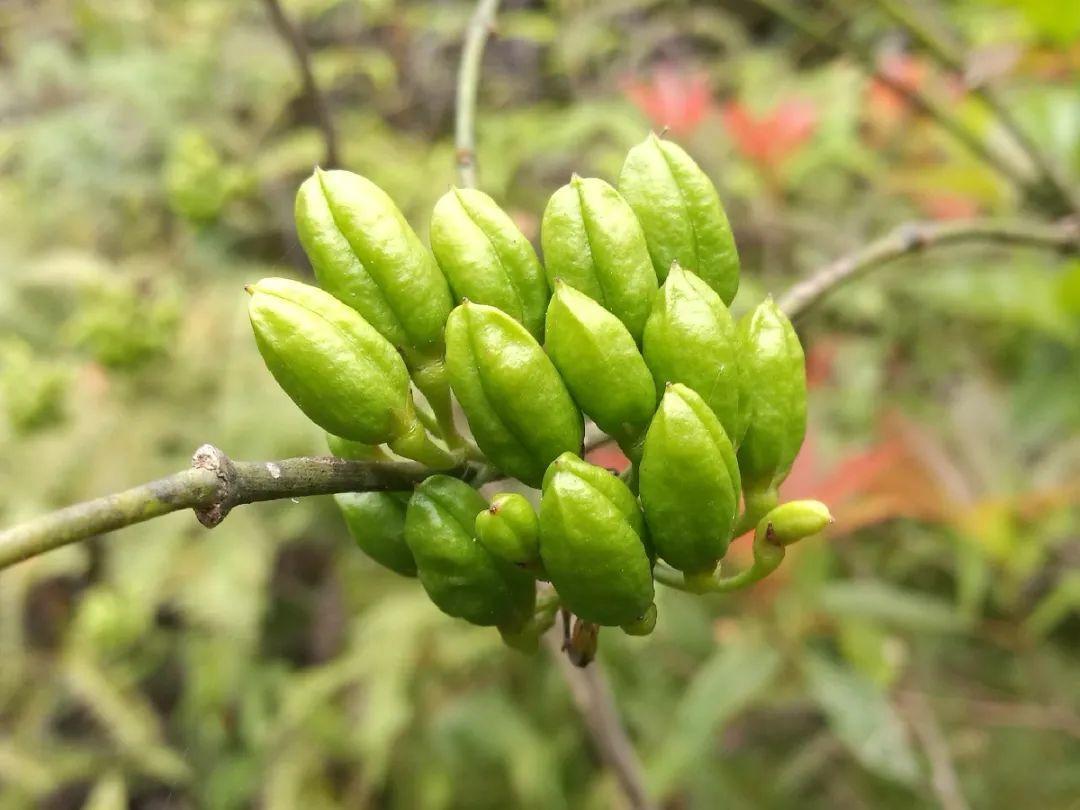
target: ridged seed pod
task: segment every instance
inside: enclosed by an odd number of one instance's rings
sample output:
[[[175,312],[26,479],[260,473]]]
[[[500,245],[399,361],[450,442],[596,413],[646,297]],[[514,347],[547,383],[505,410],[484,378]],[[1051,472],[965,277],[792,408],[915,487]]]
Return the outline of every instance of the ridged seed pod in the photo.
[[[738,458],[746,491],[772,489],[779,485],[787,475],[804,439],[806,427],[806,382],[804,352],[789,320],[770,297],[741,319],[738,326],[740,360],[744,382],[743,407],[749,426],[739,448]]]
[[[383,461],[392,460],[393,456],[381,446],[360,443],[327,433],[326,438],[327,446],[332,455],[336,457],[351,460],[378,460]]]
[[[638,440],[648,425],[656,406],[657,397],[653,378],[633,338],[621,321],[593,300],[561,281],[556,282],[554,295],[548,308],[545,348],[578,405],[604,432],[613,437],[626,449]]]
[[[390,197],[374,183],[350,171],[317,169],[301,186],[296,197],[295,214],[298,235],[321,287],[357,311],[402,354],[416,384],[430,404],[448,441],[458,441],[453,422],[448,385],[442,359],[444,326],[453,304],[449,287],[431,252],[425,247]]]
[[[739,284],[739,258],[729,223],[714,185],[692,158],[677,144],[650,134],[646,140],[629,151],[619,176],[619,190],[634,210],[643,228],[657,277],[664,281],[674,261],[698,275],[729,305],[734,298]]]
[[[408,372],[397,350],[355,311],[319,288],[286,279],[266,278],[249,287],[249,316],[259,350],[272,375],[308,418],[334,435],[371,445],[392,441],[410,428],[416,419],[411,402]]]
[[[476,537],[490,553],[518,567],[535,569],[539,561],[539,521],[532,504],[520,493],[499,493],[494,496],[489,507],[477,514],[475,522]]]
[[[417,487],[408,504],[405,522],[405,539],[416,561],[420,580],[427,593],[438,608],[449,615],[483,626],[497,626],[511,630],[519,629],[532,617],[535,600],[535,580],[528,574],[494,557],[474,537],[475,516],[488,505],[478,492],[461,481],[447,476],[436,475],[428,478]]]
[[[558,278],[597,301],[622,321],[636,341],[640,340],[657,280],[641,227],[632,209],[612,186],[598,178],[584,178],[574,175],[570,183],[557,190],[550,199],[542,218],[541,238],[547,275],[552,287]]]
[[[645,516],[657,554],[672,566],[689,575],[711,573],[727,550],[739,501],[740,479],[734,451],[719,421],[702,398],[686,386],[674,384],[668,387],[646,436],[640,472],[639,492]]]
[[[453,467],[458,461],[431,441],[416,415],[405,365],[394,347],[365,321],[357,312],[320,289],[292,280],[269,278],[249,286],[249,316],[259,350],[273,377],[309,419],[336,436],[370,445],[388,443],[398,453],[437,468]]]
[[[405,541],[404,533],[406,509],[411,493],[387,492],[338,493],[334,498],[344,518],[350,534],[360,549],[378,563],[404,576],[416,576],[417,568],[413,555]]]
[[[457,300],[466,299],[501,309],[521,323],[539,340],[543,338],[544,314],[549,295],[548,285],[543,268],[532,246],[511,218],[489,196],[478,190],[453,188],[436,203],[431,221],[430,240],[436,260],[446,276]]]
[[[551,361],[527,330],[507,314],[493,307],[466,302],[453,310],[447,324],[447,363],[451,384],[481,450],[500,469],[530,486],[538,487],[550,462],[563,452],[578,452],[584,435],[582,417]]]
[[[632,627],[647,619],[653,600],[654,590],[644,522],[637,502],[629,488],[616,476],[569,453],[554,461],[544,479],[540,513],[540,550],[545,569],[564,605],[582,620],[608,626],[628,625]]]
[[[739,360],[735,322],[720,297],[699,277],[675,265],[657,294],[644,332],[643,353],[658,389],[671,382],[681,383],[697,392],[707,403],[719,419],[730,439],[737,445],[746,429],[746,413],[739,405],[744,386]]]
[[[451,292],[430,251],[424,246],[393,201],[381,188],[362,176],[345,170],[317,171],[301,185],[296,198],[295,211],[298,236],[312,264],[321,287],[362,314],[369,323],[399,349],[424,354],[437,354],[441,351],[443,327],[452,307]]]

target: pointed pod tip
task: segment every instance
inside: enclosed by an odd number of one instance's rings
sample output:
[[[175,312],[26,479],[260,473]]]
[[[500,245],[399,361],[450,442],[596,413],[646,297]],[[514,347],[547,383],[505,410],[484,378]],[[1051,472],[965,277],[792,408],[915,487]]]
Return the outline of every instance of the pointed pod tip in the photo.
[[[247,294],[252,295],[254,294],[254,285],[250,284],[244,284],[244,290]]]

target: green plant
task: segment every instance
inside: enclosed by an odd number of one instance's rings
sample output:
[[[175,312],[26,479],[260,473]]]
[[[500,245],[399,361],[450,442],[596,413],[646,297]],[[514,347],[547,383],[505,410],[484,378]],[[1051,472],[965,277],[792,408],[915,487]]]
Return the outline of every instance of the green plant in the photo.
[[[496,625],[511,645],[528,647],[553,622],[556,603],[586,623],[624,627],[630,634],[650,633],[656,622],[652,572],[657,560],[684,576],[663,580],[691,591],[730,590],[759,580],[780,565],[785,544],[822,529],[829,519],[826,507],[776,507],[776,488],[787,474],[805,432],[805,369],[797,335],[770,298],[749,315],[738,331],[722,297],[696,273],[702,267],[729,298],[737,285],[730,232],[713,186],[686,153],[654,135],[632,150],[622,177],[637,193],[636,211],[605,181],[577,177],[555,192],[544,213],[543,240],[552,300],[535,255],[510,220],[486,194],[452,191],[436,205],[432,236],[438,264],[416,238],[388,196],[368,180],[344,171],[320,172],[303,184],[297,203],[298,228],[322,284],[342,301],[294,281],[265,280],[252,287],[252,321],[261,352],[278,382],[314,422],[335,436],[376,445],[435,469],[474,468],[473,484],[510,477],[529,487],[541,487],[539,521],[523,496],[504,496],[492,507],[459,478],[431,475],[411,494],[403,523],[397,495],[339,501],[359,546],[396,571],[412,575],[414,566],[427,593],[442,611],[480,625]],[[584,461],[583,414],[620,442],[632,463],[619,477]],[[740,575],[721,577],[717,569],[738,526],[760,521],[752,567]],[[427,368],[443,368],[475,440],[459,437],[441,401],[424,383]],[[657,161],[668,167],[681,208],[650,197]],[[421,420],[408,389],[407,373],[441,419]],[[789,512],[811,514],[779,540],[765,511],[791,522]],[[555,594],[526,619],[521,606],[536,604],[536,581],[549,582]],[[659,291],[651,255],[693,262],[685,269],[674,259]],[[746,510],[737,520],[742,480],[747,482]],[[459,304],[452,310],[442,300],[450,288]],[[574,634],[595,645],[595,628]],[[536,341],[546,309],[545,346]],[[402,536],[413,558],[401,559]],[[657,389],[667,388],[657,408]]]

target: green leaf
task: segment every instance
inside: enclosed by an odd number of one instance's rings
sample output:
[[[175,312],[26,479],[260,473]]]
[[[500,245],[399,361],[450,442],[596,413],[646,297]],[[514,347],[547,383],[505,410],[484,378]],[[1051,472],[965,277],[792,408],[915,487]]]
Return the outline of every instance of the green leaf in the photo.
[[[870,680],[849,669],[839,667],[820,656],[811,656],[804,667],[807,684],[812,697],[824,713],[830,727],[842,743],[863,766],[879,776],[908,785],[914,785],[919,778],[919,767],[902,721],[889,702],[885,693]]]
[[[647,764],[647,778],[651,791],[661,796],[678,783],[687,771],[698,765],[707,752],[716,730],[735,715],[749,706],[768,689],[779,668],[781,655],[774,649],[755,642],[741,641],[720,649],[698,670],[674,712],[672,728],[663,744],[657,748],[657,756]]]
[[[936,598],[873,581],[843,581],[831,584],[824,588],[820,595],[821,606],[828,612],[838,617],[854,617],[877,621],[902,629],[918,632],[956,633],[965,631],[970,622],[949,603]]]

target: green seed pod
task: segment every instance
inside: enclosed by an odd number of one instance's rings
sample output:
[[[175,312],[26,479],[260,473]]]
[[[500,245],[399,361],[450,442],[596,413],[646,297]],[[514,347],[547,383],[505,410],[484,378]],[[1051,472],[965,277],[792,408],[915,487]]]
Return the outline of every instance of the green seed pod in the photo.
[[[409,431],[416,421],[409,390],[409,375],[401,358],[393,346],[352,309],[318,288],[285,279],[267,278],[249,287],[249,315],[257,344],[267,366],[279,384],[307,416],[330,433],[355,441],[373,445],[390,441]]]
[[[782,546],[787,546],[818,533],[834,521],[827,507],[823,503],[813,500],[799,500],[781,504],[769,512],[760,522],[757,530],[759,534],[768,534],[773,542]]]
[[[431,221],[430,240],[436,260],[448,279],[457,300],[467,299],[501,309],[521,323],[539,340],[543,338],[544,314],[549,295],[548,284],[542,267],[532,246],[513,221],[489,196],[479,190],[454,188],[436,203]]]
[[[435,261],[388,195],[368,179],[345,170],[318,170],[299,187],[295,207],[298,236],[312,264],[321,287],[356,310],[392,344],[409,353],[437,356],[441,352],[444,323],[453,305],[449,288]]]
[[[652,566],[645,542],[645,525],[634,496],[618,477],[567,452],[556,460],[545,475],[540,513],[540,550],[544,566],[564,605],[582,620],[604,625],[632,625],[646,619],[653,600]]]
[[[331,454],[338,458],[361,461],[368,460],[392,460],[392,455],[386,452],[384,448],[378,445],[371,445],[353,441],[327,433],[326,438],[327,445]]]
[[[743,400],[744,417],[749,425],[737,454],[745,488],[749,491],[766,490],[778,486],[787,475],[804,439],[806,426],[806,382],[804,354],[798,338],[790,322],[770,297],[742,319],[738,326],[740,358],[744,383]]]
[[[645,329],[643,347],[644,357],[659,389],[671,382],[682,383],[699,394],[716,414],[729,438],[737,445],[746,429],[746,418],[739,405],[743,386],[741,370],[738,364],[738,347],[735,323],[720,297],[696,275],[674,264],[664,284],[657,293]]]
[[[494,557],[474,537],[473,530],[476,514],[487,507],[487,503],[478,492],[459,480],[436,474],[428,478],[417,487],[408,504],[405,521],[405,539],[416,561],[420,580],[426,592],[438,608],[449,615],[483,626],[498,626],[512,630],[523,627],[532,617],[535,600],[535,581],[530,575]]]
[[[476,515],[475,526],[475,535],[484,547],[496,557],[523,568],[536,566],[539,560],[539,521],[531,503],[523,495],[516,493],[499,493],[492,498],[491,505]]]
[[[657,617],[657,610],[654,602],[648,609],[644,617],[634,622],[622,625],[622,629],[626,634],[634,636],[646,636],[651,634],[655,628]]]
[[[700,276],[729,305],[734,298],[739,284],[739,258],[730,226],[714,185],[688,154],[674,143],[652,135],[629,151],[619,176],[619,189],[636,214],[644,231],[655,270],[661,280],[666,279],[670,267],[676,262]]]
[[[500,469],[530,486],[539,486],[548,465],[562,452],[579,452],[583,438],[583,420],[557,371],[539,345],[524,327],[504,312],[493,307],[466,302],[453,310],[447,324],[447,365],[451,383],[481,451]]]
[[[259,351],[275,379],[308,418],[332,434],[363,444],[389,443],[395,452],[436,468],[450,468],[459,462],[447,451],[433,443],[417,417],[409,387],[408,371],[397,351],[354,310],[318,288],[291,280],[268,278],[246,288],[250,294],[249,315]]]
[[[445,439],[456,446],[460,442],[454,426],[446,373],[442,360],[444,325],[453,304],[449,287],[431,252],[425,247],[388,195],[368,179],[345,170],[317,171],[300,186],[294,206],[298,235],[322,288],[359,312],[374,328],[402,352],[411,375],[435,413]]]
[[[656,406],[656,391],[651,374],[632,337],[622,322],[592,299],[559,280],[555,285],[555,292],[548,309],[545,348],[578,405],[606,433],[614,437],[625,449],[636,442],[647,427]]]
[[[640,341],[645,321],[657,282],[641,227],[631,208],[607,182],[596,178],[582,178],[574,175],[570,183],[557,190],[550,199],[542,218],[541,237],[548,280],[553,285],[558,278],[597,301],[621,320],[636,341]]]
[[[690,576],[712,572],[726,552],[739,500],[739,473],[733,448],[719,421],[701,397],[685,385],[673,384],[668,387],[646,436],[640,472],[639,492],[646,519],[657,553],[672,566]]]
[[[413,555],[405,541],[405,523],[406,509],[411,493],[389,492],[338,493],[334,498],[344,518],[350,534],[360,549],[378,563],[404,576],[416,576],[417,568]]]

